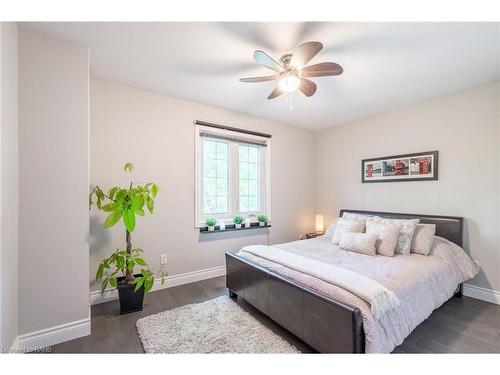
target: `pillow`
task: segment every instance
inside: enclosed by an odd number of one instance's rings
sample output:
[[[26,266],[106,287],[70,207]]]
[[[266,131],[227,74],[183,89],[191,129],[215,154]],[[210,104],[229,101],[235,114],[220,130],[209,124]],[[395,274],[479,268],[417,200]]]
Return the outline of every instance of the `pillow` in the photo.
[[[333,236],[339,219],[337,217],[330,225],[326,231],[324,235],[326,237],[330,239],[332,239]]]
[[[400,226],[396,224],[389,224],[373,222],[366,222],[366,233],[371,233],[376,234],[378,238],[375,245],[377,254],[388,256],[393,256],[395,251],[396,246],[398,241],[400,230]]]
[[[427,256],[429,254],[433,244],[436,228],[436,224],[418,224],[415,231],[412,242],[411,248],[411,252]]]
[[[361,222],[352,220],[348,220],[343,218],[339,218],[337,222],[336,228],[334,234],[332,238],[332,243],[337,245],[340,243],[342,236],[345,232],[356,232],[360,233],[364,232],[365,228],[364,222]]]
[[[411,247],[412,240],[416,227],[419,222],[419,219],[394,219],[375,217],[374,220],[375,223],[395,224],[400,226],[400,231],[397,246],[396,244],[395,254],[409,255]]]
[[[367,255],[376,256],[376,250],[375,246],[378,236],[374,233],[365,233],[345,232],[342,236],[340,243],[340,248],[344,250],[355,252]]]
[[[341,217],[350,220],[354,220],[359,221],[364,223],[369,221],[373,221],[373,220],[375,216],[371,216],[362,214],[358,214],[346,212],[345,211]]]

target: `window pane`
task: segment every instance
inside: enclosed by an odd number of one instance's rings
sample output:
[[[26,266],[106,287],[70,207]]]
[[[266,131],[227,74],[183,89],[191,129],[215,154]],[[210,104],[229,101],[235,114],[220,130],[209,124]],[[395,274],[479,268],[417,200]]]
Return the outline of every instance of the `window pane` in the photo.
[[[209,140],[205,140],[204,145],[204,153],[206,158],[210,158],[215,159],[216,157],[216,148],[217,142]]]
[[[205,177],[205,184],[204,182],[205,188],[205,193],[209,196],[216,196],[217,194],[217,179],[215,178],[209,177]]]
[[[259,181],[257,180],[249,180],[248,183],[248,195],[253,196],[258,196],[259,194]]]
[[[216,160],[212,159],[206,159],[204,163],[204,176],[207,177],[213,177],[215,178],[217,174],[217,165]]]
[[[258,199],[257,201],[257,196],[249,196],[248,199],[248,210],[251,211],[255,211],[259,210]]]
[[[203,188],[204,214],[215,214],[226,213],[229,211],[228,204],[228,144],[224,141],[211,140],[205,139],[203,151],[204,151],[203,160],[204,165],[203,170]]]
[[[248,161],[253,163],[257,163],[258,161],[258,149],[255,147],[249,147],[248,157]]]
[[[218,142],[216,150],[217,150],[217,159],[222,160],[227,160],[227,150],[228,146],[227,143]]]
[[[239,208],[240,212],[249,212],[260,211],[260,148],[252,145],[245,145],[239,144]]]

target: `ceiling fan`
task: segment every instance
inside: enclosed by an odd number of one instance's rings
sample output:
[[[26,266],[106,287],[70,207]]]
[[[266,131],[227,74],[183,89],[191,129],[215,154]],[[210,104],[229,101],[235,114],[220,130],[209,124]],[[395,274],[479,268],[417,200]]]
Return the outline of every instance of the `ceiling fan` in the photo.
[[[270,76],[243,78],[239,81],[253,83],[274,80],[279,80],[278,85],[270,94],[267,99],[273,99],[285,93],[290,93],[299,90],[308,97],[312,96],[316,91],[317,87],[315,83],[307,78],[314,77],[342,75],[343,69],[339,64],[332,62],[327,62],[306,66],[306,65],[314,56],[320,52],[323,47],[322,43],[316,41],[312,41],[301,44],[292,54],[286,54],[280,57],[279,62],[275,60],[261,50],[254,51],[253,58],[260,64],[278,73]]]

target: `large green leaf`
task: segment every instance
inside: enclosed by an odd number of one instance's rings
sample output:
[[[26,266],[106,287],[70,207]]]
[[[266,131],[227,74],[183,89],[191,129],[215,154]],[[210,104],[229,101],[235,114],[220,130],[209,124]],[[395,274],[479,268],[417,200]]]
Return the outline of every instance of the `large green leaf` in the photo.
[[[142,266],[146,266],[147,265],[145,261],[141,258],[137,257],[135,257],[135,262],[140,265]]]
[[[108,197],[111,199],[115,198],[114,197],[114,196],[119,189],[119,187],[114,187],[110,189],[108,193]]]
[[[135,285],[134,292],[135,292],[141,288],[144,282],[144,278],[142,277],[137,277],[135,280]]]
[[[108,228],[116,224],[120,219],[122,215],[122,212],[120,211],[114,211],[107,217],[104,223],[104,227],[107,228]]]
[[[159,190],[159,189],[158,185],[157,185],[153,183],[151,186],[151,193],[154,199],[154,196],[155,198],[157,194]]]
[[[105,264],[101,263],[98,268],[96,274],[96,280],[100,280],[102,278],[104,271],[104,265]]]
[[[115,196],[115,199],[117,202],[123,200],[123,199],[127,193],[127,189],[122,189],[118,191]]]
[[[145,285],[145,292],[147,293],[152,289],[154,282],[154,277],[151,275],[150,275],[145,278],[144,287]]]
[[[105,212],[112,212],[114,210],[114,206],[111,202],[110,204],[103,205],[101,209]]]
[[[123,221],[127,230],[130,232],[133,232],[135,228],[135,213],[130,209],[126,209],[123,214]]]
[[[144,205],[144,198],[140,195],[135,195],[132,200],[132,205],[131,203],[132,208],[134,211],[140,208]]]
[[[154,208],[154,200],[148,196],[146,199],[146,203],[148,210],[151,213],[149,214],[153,214]]]

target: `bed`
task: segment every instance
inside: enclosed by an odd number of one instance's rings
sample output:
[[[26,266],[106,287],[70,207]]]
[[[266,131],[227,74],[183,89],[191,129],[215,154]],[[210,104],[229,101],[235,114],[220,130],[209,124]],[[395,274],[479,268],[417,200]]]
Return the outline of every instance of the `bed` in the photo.
[[[375,257],[349,252],[336,248],[326,236],[274,246],[291,253],[300,254],[337,264],[360,273],[376,270],[369,276],[394,290],[401,302],[399,306],[388,312],[381,318],[372,316],[366,302],[344,289],[324,282],[277,263],[246,253],[226,252],[226,285],[232,298],[240,297],[319,352],[326,353],[388,353],[401,343],[413,329],[430,315],[432,311],[454,296],[461,296],[463,282],[477,273],[477,267],[461,248],[463,235],[463,218],[457,217],[351,210],[340,210],[340,217],[345,213],[369,215],[397,219],[419,219],[420,223],[436,225],[436,239],[439,249],[429,256],[418,255],[387,257]]]

